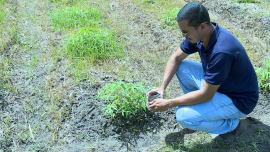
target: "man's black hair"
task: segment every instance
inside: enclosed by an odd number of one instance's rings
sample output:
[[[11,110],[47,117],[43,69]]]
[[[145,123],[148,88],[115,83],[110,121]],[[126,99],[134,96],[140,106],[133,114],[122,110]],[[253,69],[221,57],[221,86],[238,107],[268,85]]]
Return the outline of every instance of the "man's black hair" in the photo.
[[[192,26],[195,27],[202,23],[206,22],[209,26],[210,24],[210,18],[207,10],[202,4],[195,2],[189,2],[191,3],[187,3],[178,13],[177,17],[177,21],[186,20],[188,20],[188,26]]]

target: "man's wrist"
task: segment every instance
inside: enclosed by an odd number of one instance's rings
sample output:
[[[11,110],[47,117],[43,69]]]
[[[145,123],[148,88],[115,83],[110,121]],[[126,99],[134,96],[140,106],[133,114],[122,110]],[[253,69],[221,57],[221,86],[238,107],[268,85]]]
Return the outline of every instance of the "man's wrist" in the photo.
[[[181,106],[179,103],[179,98],[175,98],[173,99],[169,99],[168,101],[168,105],[170,108],[173,107],[177,106]]]
[[[165,91],[166,87],[163,85],[161,85],[160,88],[163,92]]]
[[[173,100],[172,99],[168,99],[167,102],[168,107],[170,108],[174,107]]]

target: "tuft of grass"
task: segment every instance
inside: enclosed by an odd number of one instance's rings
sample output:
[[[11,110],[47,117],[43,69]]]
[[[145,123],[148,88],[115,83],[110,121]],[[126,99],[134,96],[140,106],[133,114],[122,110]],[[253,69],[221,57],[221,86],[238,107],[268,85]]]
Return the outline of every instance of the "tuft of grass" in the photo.
[[[58,9],[51,13],[50,14],[51,21],[56,29],[75,28],[80,27],[84,27],[91,26],[91,27],[99,25],[98,24],[98,20],[99,22],[102,16],[102,15],[99,11],[99,10],[92,8],[91,7],[86,10],[74,7],[67,7],[63,9]]]
[[[256,75],[257,73],[258,82],[259,86],[265,91],[268,90],[269,92],[270,88],[270,58],[269,60],[263,63],[262,66],[263,67],[255,67]]]
[[[111,30],[101,29],[85,28],[83,28],[79,30],[77,34],[73,35],[72,35],[65,40],[65,49],[69,57],[73,58],[77,58],[100,59],[106,59],[112,57],[122,57],[123,55],[123,47],[121,43],[119,43],[115,36],[113,34]]]
[[[235,0],[235,2],[240,3],[260,3],[260,1],[258,0]]]
[[[173,8],[175,9],[169,10],[166,14],[165,13],[163,17],[164,21],[164,25],[165,24],[169,26],[175,26],[177,23],[176,18],[178,13],[180,9],[181,8]]]
[[[115,116],[120,114],[120,115],[128,117],[131,114],[136,115],[137,112],[141,110],[146,110],[146,91],[149,87],[142,85],[142,83],[137,84],[131,83],[126,83],[121,80],[117,82],[113,82],[105,86],[103,89],[99,90],[98,97],[98,99],[105,99],[109,100],[109,104],[105,105],[106,106],[102,109],[105,110],[105,115],[109,114],[111,116],[114,118]]]

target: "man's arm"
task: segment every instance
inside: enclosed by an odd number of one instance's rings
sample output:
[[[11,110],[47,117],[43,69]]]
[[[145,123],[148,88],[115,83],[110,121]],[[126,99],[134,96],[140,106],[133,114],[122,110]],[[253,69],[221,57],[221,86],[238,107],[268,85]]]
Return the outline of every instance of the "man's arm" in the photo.
[[[157,99],[150,103],[150,108],[155,111],[165,111],[170,108],[176,106],[192,105],[205,102],[211,100],[216,92],[220,85],[213,85],[205,81],[204,80],[203,89],[191,92],[177,98],[171,99]]]
[[[164,74],[162,83],[160,89],[161,87],[162,91],[164,91],[168,85],[174,75],[177,70],[177,69],[182,61],[183,60],[189,55],[187,54],[180,49],[180,46],[175,53],[171,56],[166,65]]]
[[[168,100],[168,105],[169,103],[170,107],[179,106],[188,105],[192,105],[202,103],[211,100],[214,96],[214,95],[218,89],[220,85],[213,85],[204,80],[203,84],[203,88],[200,90],[195,91],[191,92],[188,93],[182,96],[177,98],[171,99]]]

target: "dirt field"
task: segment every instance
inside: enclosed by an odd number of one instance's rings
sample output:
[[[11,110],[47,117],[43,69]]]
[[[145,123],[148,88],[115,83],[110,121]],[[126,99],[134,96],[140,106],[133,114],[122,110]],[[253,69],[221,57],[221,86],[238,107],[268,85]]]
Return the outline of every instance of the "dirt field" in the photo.
[[[109,101],[96,99],[98,91],[113,80],[121,80],[136,83],[141,82],[145,85],[158,87],[161,82],[167,60],[178,47],[183,39],[176,27],[170,27],[165,25],[159,12],[163,12],[165,8],[155,5],[154,1],[147,2],[136,0],[117,0],[113,1],[107,0],[88,1],[82,4],[98,8],[104,13],[110,24],[106,23],[107,28],[113,28],[118,32],[118,36],[124,43],[124,54],[125,58],[105,61],[97,64],[89,64],[79,79],[74,80],[78,67],[74,67],[72,61],[65,56],[61,49],[61,42],[70,32],[52,29],[48,13],[60,5],[54,1],[28,0],[6,0],[4,5],[7,20],[5,28],[1,28],[1,77],[2,85],[0,89],[0,151],[96,151],[224,151],[270,151],[270,145],[270,93],[260,91],[260,98],[257,106],[253,112],[243,119],[249,126],[245,134],[234,143],[229,145],[218,144],[211,142],[211,134],[202,132],[194,131],[184,128],[177,123],[174,114],[176,108],[172,108],[165,112],[141,112],[140,119],[135,119],[118,116],[114,119],[104,113],[101,109]],[[205,0],[200,2],[209,9],[211,19],[235,35],[243,44],[254,66],[260,67],[263,62],[270,58],[269,46],[270,22],[269,7],[265,11],[262,4],[269,5],[267,1],[259,3],[243,4],[225,0]],[[166,98],[173,98],[183,94],[175,76],[166,91]],[[200,61],[196,53],[187,58],[191,60]],[[185,0],[180,2],[178,8],[185,4]],[[179,2],[169,0],[173,5]],[[68,2],[66,6],[73,6]],[[269,15],[259,15],[264,13]]]

